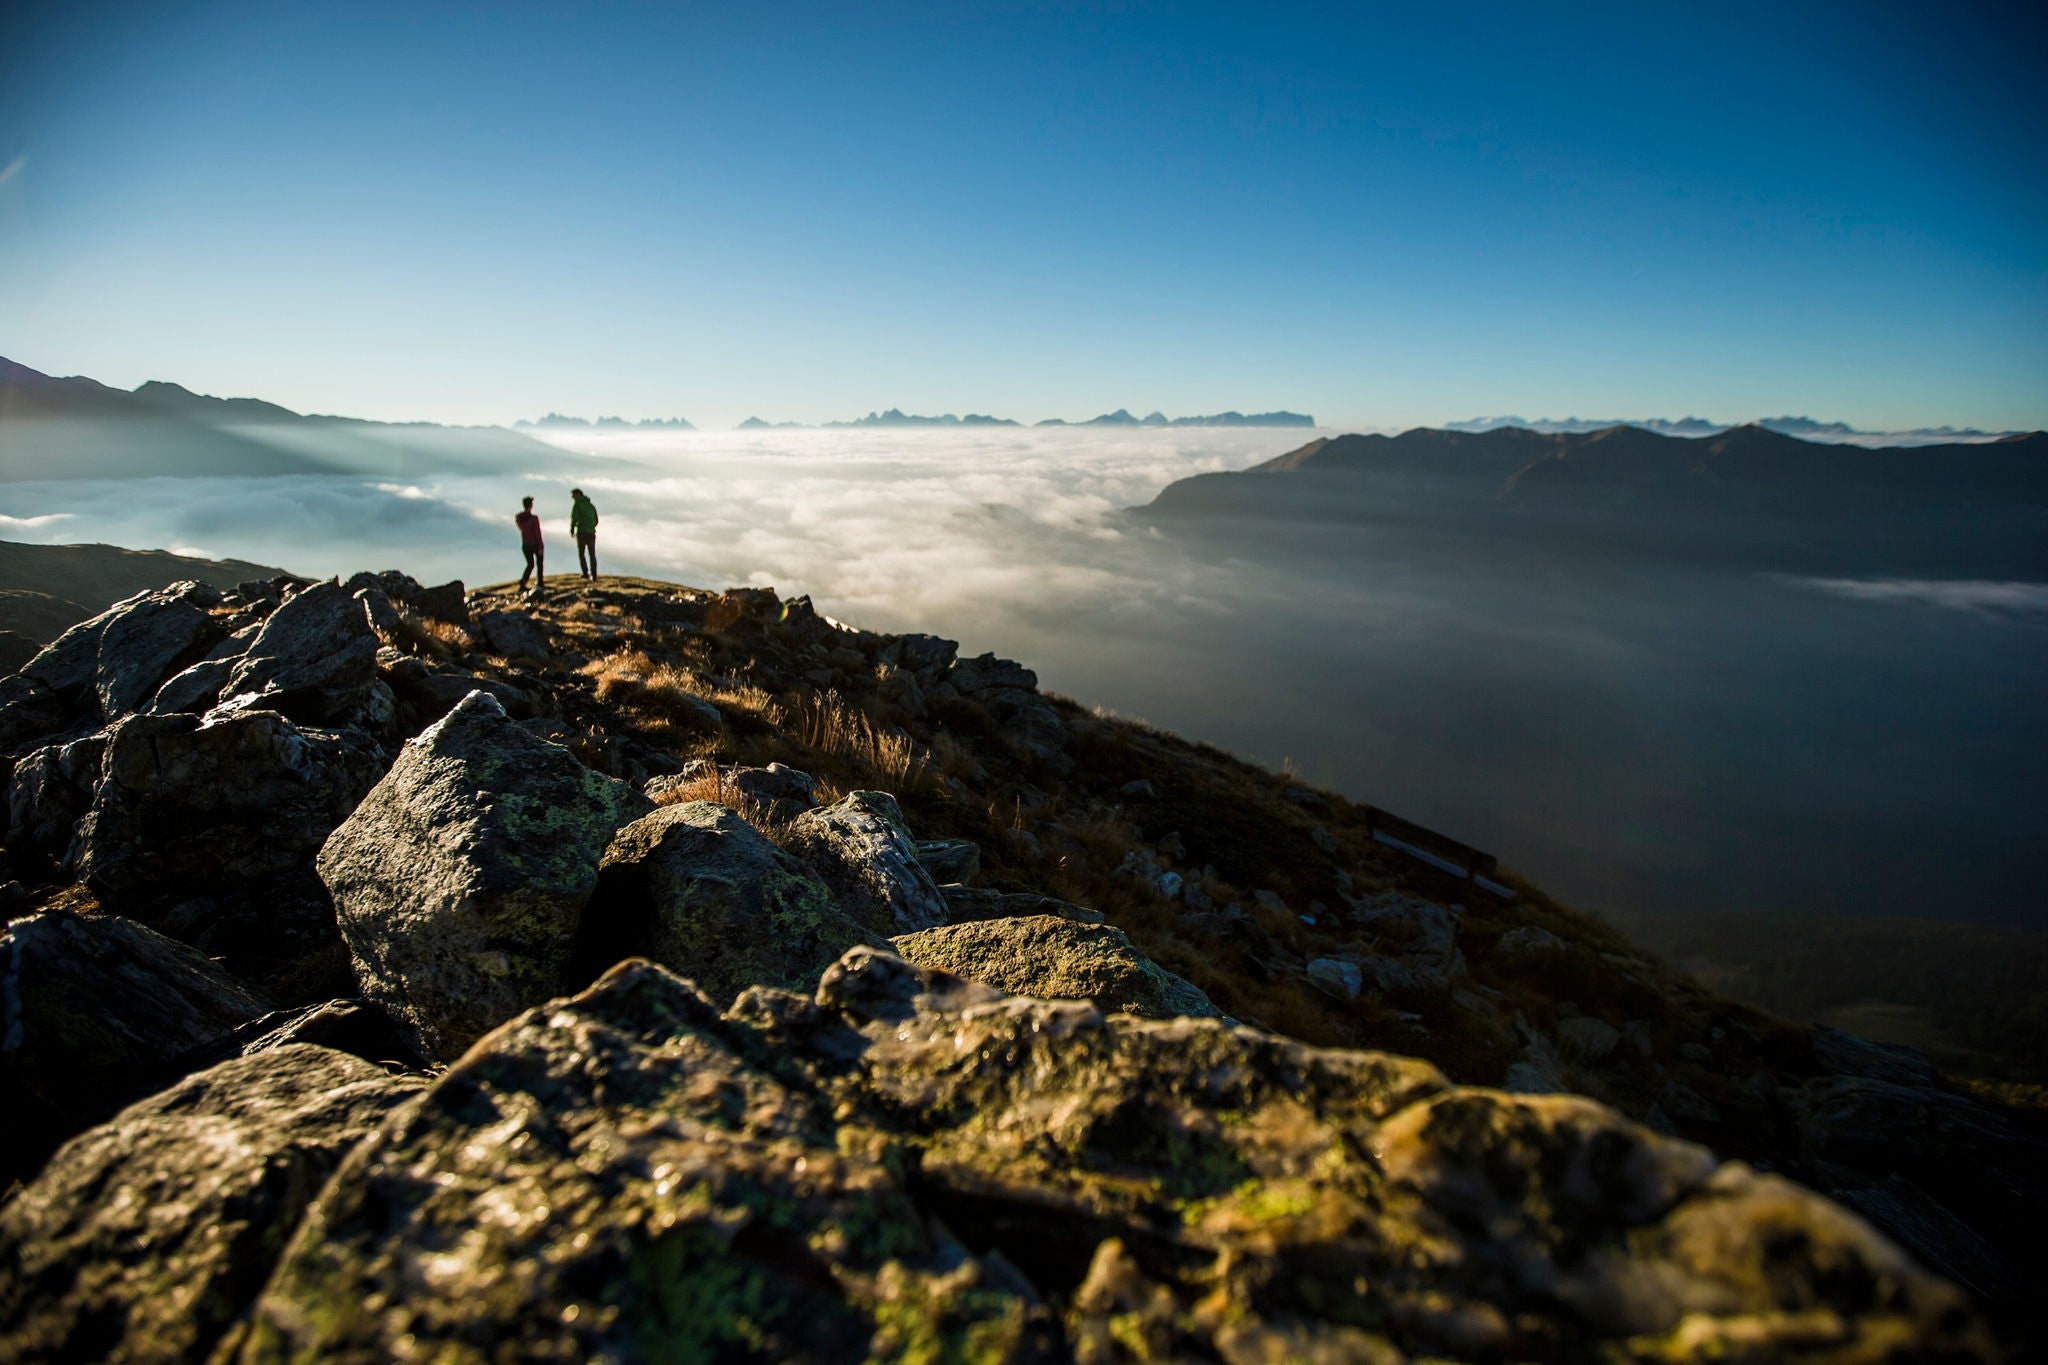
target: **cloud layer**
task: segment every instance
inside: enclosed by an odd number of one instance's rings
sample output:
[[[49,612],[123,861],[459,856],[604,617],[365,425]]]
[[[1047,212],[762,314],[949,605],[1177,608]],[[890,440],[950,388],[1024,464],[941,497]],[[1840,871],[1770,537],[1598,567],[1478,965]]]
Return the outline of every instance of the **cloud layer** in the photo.
[[[560,462],[500,478],[453,477],[410,483],[323,477],[52,482],[12,485],[17,510],[0,527],[13,538],[61,542],[89,540],[251,559],[314,575],[396,565],[424,578],[492,582],[515,576],[520,564],[511,518],[522,495],[536,496],[558,573],[574,566],[566,525],[569,486],[582,486],[601,509],[600,560],[606,571],[644,573],[705,586],[756,583],[813,596],[828,613],[877,628],[963,630],[997,648],[993,620],[1010,609],[1039,615],[1087,601],[1154,602],[1187,597],[1193,585],[1148,569],[1152,548],[1117,526],[1116,510],[1149,500],[1165,483],[1194,473],[1245,467],[1295,447],[1311,432],[1195,429],[1123,431],[996,428],[969,431],[574,432],[555,436]]]

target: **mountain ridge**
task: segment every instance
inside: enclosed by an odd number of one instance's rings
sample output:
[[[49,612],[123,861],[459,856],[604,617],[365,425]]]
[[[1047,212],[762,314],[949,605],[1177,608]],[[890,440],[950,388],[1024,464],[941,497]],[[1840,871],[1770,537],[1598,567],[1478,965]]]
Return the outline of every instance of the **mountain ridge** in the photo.
[[[2048,432],[2023,433],[1988,442],[1872,447],[1808,441],[1752,423],[1696,437],[1670,436],[1622,424],[1574,434],[1503,426],[1476,433],[1419,427],[1393,436],[1351,433],[1323,437],[1242,471],[1199,474],[1172,483],[1130,516],[1140,523],[1189,529],[1274,519],[1364,523],[1380,520],[1423,528],[1460,526],[1568,546],[1576,553],[1644,553],[1711,558],[1788,571],[1909,571],[1984,577],[2048,578]]]
[[[1629,426],[1673,436],[1707,436],[1747,424],[1807,439],[1869,444],[1926,444],[1959,441],[1992,441],[2024,433],[1944,426],[1888,430],[1861,429],[1841,421],[1819,421],[1810,417],[1789,415],[1752,419],[1742,423],[1720,422],[1694,416],[1682,418],[1596,419],[1575,417],[1530,419],[1510,414],[1445,422],[1444,429],[1472,433],[1514,427],[1546,433],[1583,433],[1615,426]]]
[[[160,477],[267,477],[332,474],[397,476],[490,470],[562,458],[558,448],[500,427],[457,427],[424,422],[388,423],[340,416],[300,413],[265,400],[206,396],[169,381],[150,380],[130,392],[83,377],[56,378],[0,357],[0,481]]]

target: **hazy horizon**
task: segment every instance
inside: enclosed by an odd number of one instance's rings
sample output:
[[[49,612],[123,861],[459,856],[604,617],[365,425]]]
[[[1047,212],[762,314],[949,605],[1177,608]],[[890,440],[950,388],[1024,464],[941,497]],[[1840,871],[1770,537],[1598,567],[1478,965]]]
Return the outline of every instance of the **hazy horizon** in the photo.
[[[1549,890],[1592,908],[1641,911],[1789,908],[2043,925],[2029,840],[2048,756],[2048,726],[2031,699],[2048,692],[2048,584],[1778,575],[1586,558],[1443,531],[1246,526],[1237,540],[1200,543],[1140,528],[1120,513],[1188,474],[1245,468],[1300,445],[1305,433],[1285,429],[949,428],[944,430],[552,433],[558,453],[527,471],[397,481],[329,476],[14,483],[0,537],[49,542],[88,540],[250,560],[317,575],[387,567],[478,584],[517,577],[517,498],[536,495],[557,577],[574,569],[564,521],[572,483],[598,503],[602,568],[708,586],[771,585],[851,624],[884,631],[929,631],[1027,662],[1052,689],[1304,775],[1486,847]]]

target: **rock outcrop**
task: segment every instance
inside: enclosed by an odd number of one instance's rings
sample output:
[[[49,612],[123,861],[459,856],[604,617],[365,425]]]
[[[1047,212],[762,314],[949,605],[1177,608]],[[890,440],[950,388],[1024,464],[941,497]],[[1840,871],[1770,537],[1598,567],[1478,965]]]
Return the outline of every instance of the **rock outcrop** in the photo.
[[[833,805],[805,812],[792,823],[789,844],[831,887],[844,909],[873,932],[887,937],[928,928],[947,922],[946,904],[935,883],[918,859],[917,848],[894,798],[885,793],[857,790]]]
[[[384,755],[378,744],[357,732],[308,730],[271,711],[221,709],[204,719],[186,714],[128,716],[107,730],[98,780],[71,842],[71,865],[104,907],[157,927],[222,959],[251,980],[268,980],[334,940],[332,908],[310,865],[315,853],[383,773]]]
[[[624,963],[582,996],[533,1009],[487,1039],[367,1143],[320,1196],[257,1302],[237,1359],[246,1362],[470,1353],[478,1342],[516,1359],[1396,1359],[1420,1357],[1855,1360],[1973,1356],[1993,1349],[1957,1291],[1920,1271],[1854,1217],[1787,1183],[1644,1130],[1587,1100],[1453,1089],[1427,1064],[1371,1053],[1320,1050],[1216,1021],[1109,1019],[1089,1005],[1010,999],[859,949],[827,972],[814,997],[753,990],[722,1015],[686,983],[648,963]]]
[[[319,583],[297,592],[271,613],[232,670],[223,691],[228,697],[252,696],[257,704],[303,722],[318,724],[344,723],[361,718],[365,709],[374,706],[376,685],[375,661],[380,642],[360,601],[340,583]]]
[[[219,590],[189,580],[125,599],[97,616],[73,626],[11,676],[0,681],[0,753],[43,739],[68,739],[143,705],[165,678],[207,652],[224,634],[206,609],[221,602]]]
[[[475,618],[476,626],[491,650],[505,656],[519,658],[545,658],[550,652],[548,637],[544,628],[527,613],[514,610],[495,610],[482,613]]]
[[[651,809],[650,801],[623,783],[588,769],[564,748],[539,739],[510,719],[498,701],[479,691],[407,745],[389,771],[329,838],[317,858],[318,873],[331,893],[363,992],[408,1030],[422,1056],[450,1060],[497,1023],[559,991],[585,906],[596,884],[600,860],[618,828]]]
[[[1221,1013],[1201,990],[1141,955],[1122,931],[1104,924],[1085,924],[1051,914],[969,921],[894,938],[893,949],[914,965],[982,983],[1008,994],[1041,998],[1087,1000],[1107,1012],[1123,1012],[1150,1018],[1219,1017]]]
[[[17,919],[0,934],[0,1074],[9,1098],[6,1122],[0,1126],[0,1183],[29,1172],[57,1142],[180,1074],[183,1059],[269,1011],[269,1004],[201,954],[128,920],[110,916],[87,917],[58,909]]]
[[[830,888],[809,867],[778,848],[727,806],[700,801],[667,805],[621,829],[604,852],[596,890],[584,919],[577,959],[590,976],[629,955],[645,955],[686,976],[722,1005],[753,985],[803,990],[848,949],[861,944],[888,946],[840,908]]]
[[[973,921],[1049,915],[1085,924],[1101,924],[1105,919],[1099,911],[1037,893],[1003,892],[997,889],[945,883],[939,889],[947,908],[948,923],[959,924]]]
[[[226,1062],[184,1080],[66,1144],[37,1178],[0,1208],[0,1334],[11,1360],[202,1361],[249,1307],[305,1210],[349,1150],[395,1105],[418,1087],[356,1058],[315,1046],[293,1045]]]

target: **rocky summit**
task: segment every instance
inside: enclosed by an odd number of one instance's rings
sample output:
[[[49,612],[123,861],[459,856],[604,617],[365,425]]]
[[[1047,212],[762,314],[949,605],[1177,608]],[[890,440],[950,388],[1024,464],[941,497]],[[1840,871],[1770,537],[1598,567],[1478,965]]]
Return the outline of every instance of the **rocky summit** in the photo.
[[[0,885],[0,1066],[11,1100],[0,1156],[0,1357],[28,1361],[813,1361],[2002,1360],[2027,1354],[2048,1157],[2037,1115],[1943,1076],[1918,1053],[1784,1022],[1725,1001],[1504,870],[1431,855],[1374,809],[1044,692],[1030,668],[931,636],[865,632],[760,587],[720,593],[607,577],[532,599],[383,572],[342,580],[167,584],[70,627],[0,683],[7,821]]]

